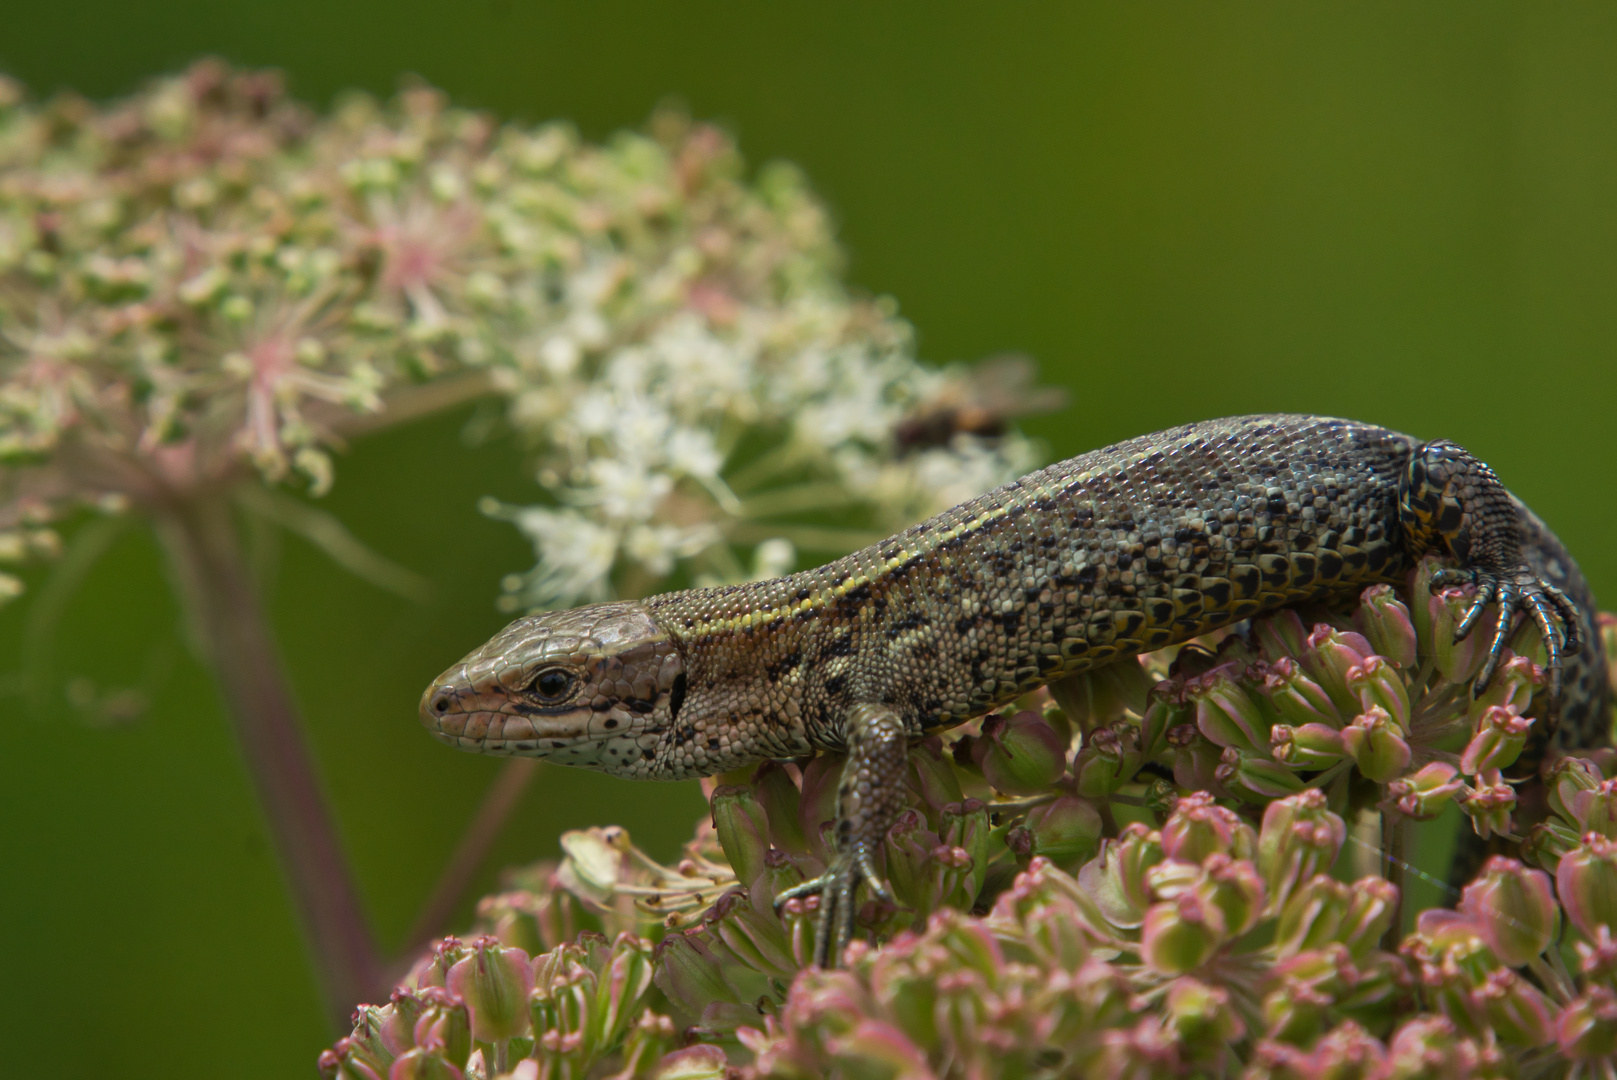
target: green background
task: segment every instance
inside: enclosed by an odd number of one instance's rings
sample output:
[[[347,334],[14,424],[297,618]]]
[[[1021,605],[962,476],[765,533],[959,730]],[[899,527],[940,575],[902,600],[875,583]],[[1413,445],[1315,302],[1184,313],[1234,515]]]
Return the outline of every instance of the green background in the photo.
[[[666,94],[735,129],[751,162],[783,156],[801,164],[836,211],[857,287],[898,297],[934,361],[1024,350],[1073,395],[1069,410],[1029,425],[1061,456],[1194,418],[1277,409],[1333,413],[1460,441],[1481,455],[1559,531],[1605,597],[1617,596],[1609,423],[1617,336],[1617,9],[1608,4],[1390,3],[1324,4],[621,3],[89,0],[49,5],[11,0],[0,17],[0,66],[34,87],[113,96],[205,53],[286,70],[295,94],[322,104],[350,85],[385,93],[408,71],[507,117],[572,119],[592,138],[639,123]],[[308,1076],[326,1035],[268,845],[210,683],[183,651],[154,543],[138,532],[121,537],[69,605],[55,641],[50,707],[35,712],[8,698],[0,722],[0,912],[9,961],[0,990],[0,1072],[43,1070],[59,1076]],[[447,751],[424,736],[413,715],[422,685],[503,621],[491,606],[499,576],[531,561],[515,532],[474,512],[478,495],[520,498],[530,491],[509,448],[465,446],[458,416],[363,441],[342,461],[328,506],[375,548],[435,580],[440,599],[422,607],[376,592],[290,538],[275,558],[272,603],[290,674],[378,930],[389,943],[402,934],[498,763]],[[667,855],[702,809],[694,788],[641,786],[559,769],[542,771],[489,867],[552,853],[561,828],[615,820]],[[150,712],[113,731],[88,727],[59,690],[73,676],[157,689]],[[0,670],[18,667],[26,634],[27,601],[0,613]]]

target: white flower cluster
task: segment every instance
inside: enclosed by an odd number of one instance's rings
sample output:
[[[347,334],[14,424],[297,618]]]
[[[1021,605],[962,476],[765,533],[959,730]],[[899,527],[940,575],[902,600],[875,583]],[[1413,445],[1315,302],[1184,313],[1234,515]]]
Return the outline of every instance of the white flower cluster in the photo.
[[[546,606],[645,590],[666,580],[732,580],[789,569],[798,548],[834,554],[1025,471],[1034,454],[1016,434],[944,430],[905,443],[900,423],[959,381],[915,362],[908,330],[888,306],[847,296],[825,212],[793,169],[770,166],[749,183],[733,146],[719,131],[660,113],[649,132],[588,146],[563,124],[501,126],[418,88],[385,105],[356,96],[322,119],[284,99],[275,78],[207,63],[102,110],[69,96],[38,106],[0,82],[0,460],[4,465],[0,553],[39,549],[35,531],[72,504],[153,506],[233,478],[249,462],[269,481],[300,473],[317,495],[333,482],[329,450],[355,412],[383,415],[400,387],[478,372],[509,400],[508,418],[535,454],[540,506],[487,506],[533,540],[539,565],[506,581],[508,606]]]

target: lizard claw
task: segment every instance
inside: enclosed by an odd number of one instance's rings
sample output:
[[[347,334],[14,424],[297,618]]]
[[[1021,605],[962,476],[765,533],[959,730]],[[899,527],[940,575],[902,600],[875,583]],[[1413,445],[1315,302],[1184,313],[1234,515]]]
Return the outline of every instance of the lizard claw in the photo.
[[[1442,569],[1433,574],[1430,587],[1434,590],[1460,584],[1473,584],[1478,591],[1455,630],[1455,642],[1466,639],[1490,602],[1497,602],[1499,619],[1484,663],[1473,686],[1473,694],[1478,695],[1485,691],[1500,660],[1517,613],[1525,613],[1537,623],[1544,643],[1552,709],[1561,696],[1563,656],[1580,648],[1577,610],[1562,590],[1541,580],[1525,565],[1510,571],[1498,571],[1475,567],[1467,569]]]
[[[894,902],[890,889],[875,870],[873,852],[869,845],[857,843],[851,851],[837,855],[825,873],[786,890],[776,896],[774,903],[777,908],[790,899],[813,895],[821,898],[815,941],[814,965],[821,968],[834,967],[844,948],[854,938],[857,912],[856,898],[860,882],[866,883],[873,894],[890,903]]]

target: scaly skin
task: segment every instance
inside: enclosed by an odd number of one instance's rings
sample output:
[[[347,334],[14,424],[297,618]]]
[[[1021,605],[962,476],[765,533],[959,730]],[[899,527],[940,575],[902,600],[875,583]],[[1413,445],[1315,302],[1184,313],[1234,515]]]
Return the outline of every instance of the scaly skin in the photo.
[[[1605,677],[1588,585],[1552,533],[1505,490],[1488,467],[1451,443],[1426,443],[1379,427],[1328,418],[1270,415],[1197,423],[1117,444],[1050,466],[823,567],[768,581],[684,592],[521,618],[439,678],[422,698],[422,720],[444,743],[474,752],[542,757],[638,779],[684,779],[821,751],[848,752],[837,808],[837,859],[826,875],[796,891],[822,894],[819,963],[834,959],[852,933],[856,890],[862,879],[882,894],[871,858],[903,804],[905,749],[910,741],[978,716],[1047,683],[1293,604],[1350,600],[1371,583],[1403,581],[1419,556],[1435,551],[1453,560],[1447,580],[1478,583],[1477,615],[1488,601],[1535,618],[1546,632],[1553,678],[1562,680],[1560,743],[1568,747],[1603,741]]]

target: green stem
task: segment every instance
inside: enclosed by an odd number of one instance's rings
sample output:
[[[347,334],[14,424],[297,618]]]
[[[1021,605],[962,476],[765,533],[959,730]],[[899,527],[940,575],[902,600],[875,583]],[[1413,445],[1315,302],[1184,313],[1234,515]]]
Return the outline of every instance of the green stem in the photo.
[[[336,1030],[344,1030],[352,1007],[386,992],[384,969],[300,726],[293,696],[282,671],[269,626],[246,565],[230,505],[224,497],[201,495],[157,509],[153,516],[188,616],[195,652],[212,669],[289,886],[328,1017]]]

